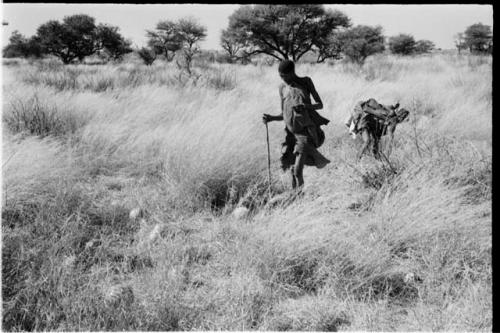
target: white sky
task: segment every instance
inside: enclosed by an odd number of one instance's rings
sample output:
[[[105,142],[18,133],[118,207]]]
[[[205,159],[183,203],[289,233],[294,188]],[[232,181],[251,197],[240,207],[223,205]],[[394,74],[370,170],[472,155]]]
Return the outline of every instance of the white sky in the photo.
[[[95,18],[97,23],[107,23],[119,27],[123,36],[130,39],[137,46],[144,46],[146,42],[145,30],[154,28],[158,21],[168,19],[176,19],[187,16],[192,16],[196,18],[207,27],[207,39],[200,45],[206,49],[220,49],[219,42],[220,31],[228,26],[228,17],[241,5],[179,4],[56,4],[42,3],[34,4],[2,4],[2,19],[10,24],[2,27],[2,47],[6,45],[12,32],[16,30],[27,36],[35,34],[37,27],[51,19],[61,20],[64,16],[76,14],[87,14]],[[343,11],[351,20],[353,24],[380,25],[384,28],[384,36],[391,36],[401,33],[411,34],[417,39],[427,39],[432,41],[439,47],[444,49],[453,48],[453,37],[456,33],[464,31],[469,25],[480,22],[493,27],[493,5],[325,5]]]

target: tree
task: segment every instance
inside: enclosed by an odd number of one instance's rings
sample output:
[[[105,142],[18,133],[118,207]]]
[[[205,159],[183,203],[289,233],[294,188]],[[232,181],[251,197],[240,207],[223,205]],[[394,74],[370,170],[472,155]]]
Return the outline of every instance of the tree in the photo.
[[[122,55],[131,51],[130,46],[130,42],[125,40],[119,33],[117,27],[110,26],[101,24],[96,26],[94,17],[83,14],[79,14],[65,17],[62,22],[51,20],[39,26],[35,37],[39,42],[44,53],[51,54],[59,57],[66,65],[76,59],[81,62],[85,57],[93,54],[98,51],[105,50],[114,59],[119,59]]]
[[[362,64],[368,56],[385,51],[384,41],[384,37],[382,33],[382,27],[380,26],[373,27],[361,25],[359,25],[342,33],[340,33],[339,38],[343,54],[350,60],[359,64]]]
[[[464,33],[459,33],[455,35],[454,38],[455,45],[458,51],[458,54],[460,54],[461,50],[463,50],[467,48],[467,43],[466,45]]]
[[[9,43],[3,50],[3,55],[5,58],[22,57],[37,57],[37,58],[42,56],[42,50],[40,44],[36,38],[32,37],[28,38],[23,35],[16,30],[12,32],[11,36],[9,39]]]
[[[229,30],[226,29],[222,31],[220,39],[220,44],[223,49],[227,53],[229,61],[234,63],[234,61],[242,58],[242,52],[247,45],[243,44],[237,40],[237,36],[236,36]]]
[[[200,51],[198,43],[206,38],[206,27],[205,27],[198,23],[196,19],[192,18],[183,18],[178,21],[177,26],[177,32],[182,46],[183,60],[184,62],[182,66],[191,75],[191,63],[194,55]]]
[[[320,40],[321,47],[317,48],[315,52],[317,57],[316,62],[321,63],[329,59],[340,59],[342,50],[342,42],[340,39],[340,34],[335,33],[331,33],[326,37]]]
[[[414,52],[419,54],[428,53],[435,49],[435,45],[432,41],[426,40],[420,40],[415,43],[415,45]]]
[[[470,26],[465,30],[464,35],[465,43],[471,52],[478,53],[483,53],[488,52],[491,47],[492,43],[492,34],[490,26],[479,23]]]
[[[227,31],[231,38],[231,42],[237,45],[242,45],[247,56],[258,54],[266,54],[280,60],[285,59],[298,60],[309,51],[318,53],[322,51],[326,57],[331,56],[325,49],[332,33],[338,28],[350,26],[349,18],[340,11],[327,10],[321,5],[254,5],[252,6],[241,6],[230,16]]]
[[[416,43],[413,36],[406,34],[400,34],[389,38],[389,48],[393,54],[409,55],[414,53],[415,49]]]
[[[160,21],[156,27],[156,31],[147,31],[148,41],[148,46],[158,54],[164,54],[169,61],[173,59],[175,55],[178,51],[182,51],[181,58],[176,62],[179,67],[185,69],[191,75],[191,64],[193,57],[200,49],[198,43],[206,38],[206,27],[198,23],[197,20],[191,17],[182,18],[177,21]]]
[[[156,26],[156,30],[147,30],[148,46],[156,52],[156,54],[163,54],[169,62],[172,60],[176,52],[182,48],[182,42],[180,41],[176,23],[175,22],[167,20],[158,22]]]
[[[132,52],[131,41],[124,39],[118,31],[120,28],[112,26],[101,24],[97,28],[97,32],[96,32],[98,44],[96,48],[99,50],[104,50],[108,55],[111,59],[116,60],[122,59],[123,55]]]

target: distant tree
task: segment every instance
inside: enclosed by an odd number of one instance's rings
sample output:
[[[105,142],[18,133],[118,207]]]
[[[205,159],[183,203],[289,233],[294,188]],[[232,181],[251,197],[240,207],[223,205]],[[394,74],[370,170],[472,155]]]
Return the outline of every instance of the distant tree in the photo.
[[[454,42],[459,54],[461,53],[461,50],[467,49],[467,45],[465,41],[465,38],[464,33],[459,33],[454,36]]]
[[[176,62],[179,67],[187,71],[188,74],[191,74],[191,65],[194,55],[200,51],[199,42],[206,38],[206,27],[202,25],[195,19],[191,17],[182,18],[177,21],[160,21],[157,25],[155,31],[147,31],[148,41],[148,46],[158,54],[163,54],[169,61],[173,59],[175,55],[179,52],[181,53]]]
[[[186,71],[190,75],[192,74],[191,69],[191,65],[194,55],[200,52],[199,42],[204,40],[206,37],[206,27],[202,25],[195,19],[191,17],[186,18],[182,18],[177,22],[176,27],[178,36],[182,46],[181,50],[182,56],[176,62],[178,67]]]
[[[84,58],[102,50],[106,51],[112,59],[120,59],[122,55],[131,51],[130,46],[130,42],[125,40],[119,33],[117,27],[102,24],[96,26],[94,17],[83,14],[78,14],[64,17],[62,23],[55,20],[51,20],[39,26],[35,38],[40,44],[43,52],[57,56],[66,64],[67,64],[77,59],[81,62]]]
[[[144,63],[149,66],[150,65],[156,60],[157,56],[157,55],[153,49],[143,47],[137,51],[137,53]]]
[[[415,44],[414,52],[419,54],[428,53],[435,49],[435,45],[432,41],[426,40],[418,40]]]
[[[251,62],[251,57],[246,51],[250,46],[247,40],[238,40],[238,37],[233,33],[226,29],[222,31],[220,40],[220,44],[223,49],[226,53],[228,62],[233,63],[236,61],[243,64],[247,64]]]
[[[42,49],[38,40],[34,37],[28,38],[23,35],[16,30],[11,35],[9,39],[9,43],[3,50],[3,57],[7,58],[20,57],[26,58],[27,57],[42,57]]]
[[[229,62],[233,62],[243,57],[242,54],[244,48],[248,46],[240,41],[238,41],[237,36],[229,30],[226,29],[222,31],[220,39],[220,44],[223,49],[227,54]]]
[[[97,45],[96,49],[104,51],[111,59],[116,60],[122,59],[123,55],[132,52],[131,41],[124,39],[122,35],[118,32],[120,28],[103,24],[100,24],[97,28],[97,33],[96,31],[98,45]]]
[[[329,59],[340,59],[342,56],[342,48],[343,46],[342,41],[340,38],[341,33],[332,33],[320,40],[321,47],[317,48],[314,53],[316,54],[316,63],[322,63]]]
[[[167,60],[170,61],[172,60],[176,52],[182,48],[182,42],[178,33],[178,28],[176,22],[166,20],[158,22],[156,26],[156,30],[147,30],[148,46],[156,52],[156,54],[160,54],[164,55]]]
[[[479,23],[470,26],[465,30],[464,34],[465,42],[470,51],[474,53],[483,53],[487,52],[491,49],[492,45],[492,32],[490,26]]]
[[[331,34],[340,27],[350,27],[349,17],[339,11],[327,10],[321,5],[251,5],[249,6],[241,6],[229,17],[229,25],[226,30],[232,44],[244,46],[243,52],[248,56],[259,54],[266,54],[279,60],[284,59],[298,60],[305,54],[310,51],[317,53],[323,51],[324,57],[330,56],[326,49]]]
[[[66,65],[75,59],[81,61],[87,56],[91,55],[97,51],[96,42],[96,27],[94,18],[83,14],[76,14],[78,15],[65,16],[62,23],[52,20],[40,26],[37,30],[37,35],[44,49],[48,53],[59,57]]]
[[[359,64],[363,64],[366,58],[371,55],[385,51],[384,41],[384,37],[382,33],[382,27],[380,26],[373,27],[361,25],[359,25],[339,34],[339,38],[343,54],[350,60]]]
[[[415,49],[416,43],[413,36],[406,34],[400,34],[389,38],[389,48],[391,52],[395,54],[408,55],[414,53]]]

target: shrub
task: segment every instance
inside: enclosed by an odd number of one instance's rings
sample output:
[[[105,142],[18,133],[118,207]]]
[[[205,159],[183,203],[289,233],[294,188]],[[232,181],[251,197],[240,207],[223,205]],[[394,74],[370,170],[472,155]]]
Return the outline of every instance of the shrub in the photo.
[[[11,102],[10,107],[4,113],[3,119],[8,129],[14,133],[25,132],[29,134],[44,137],[48,135],[57,136],[63,136],[71,134],[75,132],[84,125],[84,121],[82,117],[70,111],[61,111],[56,107],[43,104],[39,101],[37,94],[25,101],[21,99]]]
[[[149,66],[150,65],[156,60],[157,56],[154,50],[143,47],[137,51],[137,53],[144,63],[145,64]]]
[[[236,79],[234,73],[228,73],[224,71],[216,68],[213,72],[208,72],[203,76],[203,80],[206,86],[218,90],[233,90],[236,86]]]
[[[422,54],[423,53],[429,53],[433,50],[435,49],[435,45],[432,41],[426,40],[420,40],[416,42],[415,47],[415,52],[418,53]]]
[[[389,38],[389,48],[393,54],[408,55],[414,53],[415,49],[416,43],[413,37],[413,36],[405,34],[399,34],[401,35],[394,36]]]

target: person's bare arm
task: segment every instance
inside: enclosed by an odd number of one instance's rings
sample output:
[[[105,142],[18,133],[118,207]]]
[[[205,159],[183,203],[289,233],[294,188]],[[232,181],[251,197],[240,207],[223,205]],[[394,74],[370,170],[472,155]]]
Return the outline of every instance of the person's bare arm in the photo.
[[[282,87],[280,87],[279,90],[280,99],[281,107],[281,112],[279,115],[275,115],[275,116],[267,114],[263,114],[263,122],[266,123],[272,121],[279,121],[283,120],[283,102]]]
[[[308,80],[308,84],[309,90],[316,104],[313,104],[305,105],[306,109],[311,110],[319,110],[323,108],[323,104],[321,99],[317,91],[316,90],[312,80],[308,77],[307,80]]]

